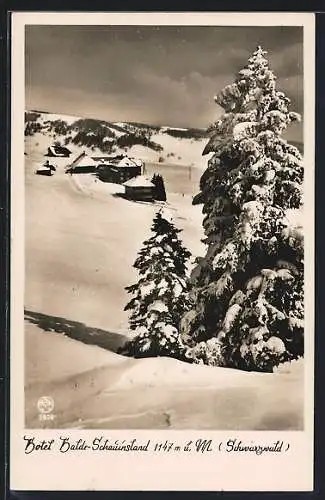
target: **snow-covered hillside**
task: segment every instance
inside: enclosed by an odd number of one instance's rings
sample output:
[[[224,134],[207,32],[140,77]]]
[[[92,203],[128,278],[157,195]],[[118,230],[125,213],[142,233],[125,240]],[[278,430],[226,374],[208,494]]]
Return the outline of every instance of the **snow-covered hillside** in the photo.
[[[25,111],[25,141],[28,147],[31,137],[36,138],[33,142],[40,151],[45,150],[55,143],[66,146],[73,152],[78,152],[81,148],[90,154],[120,153],[126,152],[145,161],[176,164],[200,167],[206,160],[202,160],[202,152],[207,141],[207,135],[204,130],[175,128],[166,126],[160,127],[143,124],[138,124],[122,122],[109,122],[100,120],[34,111]]]
[[[42,129],[26,137],[25,176],[26,257],[25,296],[25,338],[26,426],[31,427],[43,426],[94,428],[123,428],[268,429],[301,429],[303,425],[302,371],[296,374],[247,374],[231,370],[191,365],[172,359],[134,360],[115,353],[129,335],[127,314],[123,309],[127,301],[125,286],[134,282],[136,275],[132,265],[144,239],[148,237],[153,216],[160,206],[153,203],[136,203],[114,196],[120,186],[99,182],[90,174],[68,176],[63,171],[68,158],[55,158],[57,169],[53,177],[34,176],[35,167],[43,161],[48,145],[64,135],[53,134],[52,124],[63,118],[71,126],[77,119],[54,115],[43,115],[39,119]],[[166,183],[168,203],[176,225],[183,230],[181,238],[194,257],[203,255],[201,206],[192,206],[192,196],[197,190],[200,170],[194,168],[190,179],[183,165],[170,165],[166,163],[153,164],[152,169],[161,166]],[[191,160],[189,146],[198,157],[202,150],[204,141],[178,140],[160,130],[151,138],[172,153],[178,144],[184,144],[184,159]],[[55,400],[56,420],[40,423],[36,409],[37,398],[50,393]],[[71,143],[68,147],[79,154],[81,147]],[[151,153],[146,147],[143,152]]]

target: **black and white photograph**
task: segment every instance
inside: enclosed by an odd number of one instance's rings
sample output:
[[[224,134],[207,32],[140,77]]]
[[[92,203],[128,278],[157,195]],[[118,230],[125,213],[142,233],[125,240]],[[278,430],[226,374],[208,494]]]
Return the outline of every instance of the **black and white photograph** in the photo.
[[[141,15],[132,23],[25,23],[24,32],[24,104],[22,109],[24,153],[17,173],[23,182],[24,268],[23,302],[24,310],[23,344],[24,430],[78,431],[97,430],[101,437],[112,431],[164,431],[165,440],[172,431],[232,431],[231,437],[242,431],[305,432],[308,416],[306,384],[313,384],[310,370],[313,360],[313,310],[306,307],[314,295],[305,282],[312,277],[312,217],[313,163],[305,160],[306,147],[312,152],[313,138],[306,140],[306,38],[303,24],[250,25],[248,16],[243,24],[141,23]],[[284,446],[281,436],[274,440],[274,448]]]

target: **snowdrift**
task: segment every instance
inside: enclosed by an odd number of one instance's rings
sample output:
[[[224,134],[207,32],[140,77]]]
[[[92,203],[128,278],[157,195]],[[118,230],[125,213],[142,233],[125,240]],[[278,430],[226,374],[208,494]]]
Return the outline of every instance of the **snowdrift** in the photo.
[[[99,183],[89,173],[80,178],[64,174],[65,158],[55,158],[57,172],[50,178],[33,175],[35,168],[44,159],[43,155],[54,138],[37,133],[26,138],[25,176],[26,186],[26,248],[26,278],[25,305],[30,314],[26,321],[25,337],[26,427],[32,428],[50,425],[59,428],[85,428],[242,429],[301,429],[303,425],[303,372],[298,370],[293,374],[282,372],[273,375],[248,373],[188,364],[169,358],[137,359],[125,358],[112,352],[127,330],[127,315],[123,310],[127,297],[123,287],[133,283],[135,276],[132,266],[136,254],[149,233],[153,215],[157,210],[157,205],[131,202],[114,195],[121,189],[114,185]],[[191,194],[180,190],[177,168],[173,167],[168,178],[168,205],[178,226],[184,230],[182,236],[185,244],[195,256],[201,254],[202,220],[201,207],[192,206]],[[51,394],[55,403],[55,420],[44,424],[40,422],[37,410],[38,397]],[[161,134],[172,149],[175,145],[174,138]],[[202,151],[202,147],[197,140],[193,145]],[[106,349],[98,347],[99,340]],[[73,153],[81,151],[77,146]]]
[[[50,427],[61,428],[140,428],[244,430],[262,430],[303,429],[303,370],[294,370],[293,374],[288,373],[270,374],[242,373],[234,370],[187,364],[171,358],[133,359],[120,356],[93,346],[86,346],[61,335],[29,329],[27,338],[30,349],[37,349],[37,366],[27,367],[38,381],[26,388],[26,427],[31,428]],[[39,421],[36,404],[39,397],[49,393],[55,401],[55,420],[45,424]]]

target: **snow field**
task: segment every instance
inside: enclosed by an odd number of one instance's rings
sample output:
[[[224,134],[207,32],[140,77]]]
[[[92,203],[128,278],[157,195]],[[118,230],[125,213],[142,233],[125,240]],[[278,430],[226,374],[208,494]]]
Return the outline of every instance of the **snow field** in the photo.
[[[26,278],[25,305],[27,310],[42,314],[49,318],[59,317],[60,323],[79,322],[86,326],[84,336],[78,341],[69,337],[71,333],[58,333],[54,330],[45,330],[40,321],[31,322],[27,314],[25,336],[26,361],[25,365],[27,426],[33,427],[39,424],[34,405],[39,395],[54,394],[57,414],[56,426],[68,428],[144,428],[277,429],[302,429],[302,400],[301,377],[298,370],[282,367],[275,376],[267,374],[251,374],[233,370],[186,364],[171,358],[143,359],[139,360],[127,359],[113,352],[119,340],[110,341],[117,334],[123,339],[128,327],[127,314],[122,310],[128,299],[124,287],[134,282],[137,277],[132,265],[144,239],[149,236],[152,218],[159,205],[147,203],[134,203],[114,196],[122,186],[100,183],[91,174],[68,176],[63,171],[67,159],[53,158],[53,162],[59,167],[53,178],[42,178],[33,174],[36,165],[45,160],[43,155],[52,139],[41,134],[26,138]],[[185,245],[195,255],[203,255],[201,207],[191,206],[192,196],[197,191],[189,185],[188,192],[181,191],[175,166],[175,177],[171,170],[168,182],[168,208],[173,215],[175,224],[183,230],[181,236]],[[110,351],[90,344],[98,327],[106,331]],[[175,147],[174,138],[161,134],[171,150]],[[202,152],[202,144],[193,144],[199,148]],[[184,149],[187,140],[183,139]]]

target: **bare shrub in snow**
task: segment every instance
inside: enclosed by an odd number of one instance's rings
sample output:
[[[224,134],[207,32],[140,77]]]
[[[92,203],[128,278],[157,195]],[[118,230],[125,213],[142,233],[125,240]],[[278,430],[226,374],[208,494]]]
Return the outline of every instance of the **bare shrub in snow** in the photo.
[[[304,351],[303,260],[304,248],[301,230],[289,227],[285,212],[301,207],[303,174],[302,157],[298,149],[281,137],[289,124],[299,118],[297,114],[290,111],[290,100],[276,88],[276,78],[270,68],[263,49],[258,48],[249,60],[247,66],[238,73],[234,83],[225,87],[214,100],[226,111],[209,130],[210,139],[203,153],[213,153],[200,180],[200,193],[194,198],[193,203],[203,203],[206,256],[198,260],[192,274],[194,307],[182,319],[183,340],[192,349],[199,345],[203,361],[211,364],[201,344],[215,338],[221,348],[220,364],[247,370],[272,371],[277,364],[302,356]]]

